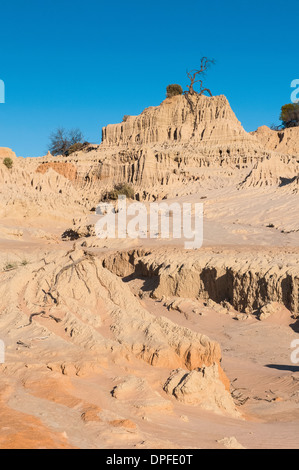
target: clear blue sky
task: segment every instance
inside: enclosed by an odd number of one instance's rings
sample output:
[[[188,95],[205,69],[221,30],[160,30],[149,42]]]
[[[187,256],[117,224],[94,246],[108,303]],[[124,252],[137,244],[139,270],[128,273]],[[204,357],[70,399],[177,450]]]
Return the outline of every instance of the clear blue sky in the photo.
[[[38,156],[47,153],[50,133],[58,127],[72,128],[79,127],[88,141],[100,143],[102,126],[121,121],[125,114],[138,115],[145,107],[159,105],[165,97],[166,86],[170,83],[180,83],[185,90],[187,84],[186,69],[198,68],[202,56],[214,58],[216,63],[208,72],[206,83],[214,95],[225,94],[238,118],[248,132],[264,124],[278,123],[280,106],[290,101],[291,81],[299,77],[299,58],[298,35],[299,3],[273,0],[179,1],[150,0],[105,1],[97,0],[0,0],[0,79],[4,80],[6,88],[6,104],[0,104],[0,146],[10,147],[20,156]]]

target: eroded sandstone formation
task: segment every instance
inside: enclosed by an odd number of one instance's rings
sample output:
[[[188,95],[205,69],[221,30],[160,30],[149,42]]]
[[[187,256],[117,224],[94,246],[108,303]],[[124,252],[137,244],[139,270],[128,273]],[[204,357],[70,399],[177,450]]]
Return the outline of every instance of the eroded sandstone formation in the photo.
[[[218,303],[227,301],[237,310],[241,312],[252,312],[257,311],[270,301],[280,302],[297,316],[299,313],[299,293],[298,258],[291,253],[278,255],[264,254],[258,259],[255,254],[248,251],[237,256],[234,252],[229,251],[225,254],[219,254],[198,250],[194,252],[178,253],[174,251],[166,253],[162,251],[143,252],[137,251],[128,254],[120,253],[105,260],[104,265],[113,272],[121,276],[136,273],[136,275],[156,278],[156,283],[152,293],[155,298],[170,297],[195,298],[210,299]]]
[[[229,425],[243,433],[243,405],[251,423],[266,420],[272,431],[277,429],[277,417],[295,416],[298,397],[296,370],[288,369],[290,344],[298,330],[298,220],[294,215],[298,205],[298,162],[297,129],[275,133],[266,128],[247,134],[224,96],[208,97],[195,95],[174,97],[145,110],[138,116],[125,117],[122,123],[104,127],[102,144],[88,147],[67,157],[46,155],[38,158],[17,158],[10,149],[0,148],[0,214],[2,219],[0,260],[1,270],[0,296],[1,338],[5,343],[6,363],[1,365],[0,416],[10,424],[0,432],[0,446],[13,446],[15,441],[28,448],[38,439],[41,446],[72,447],[123,446],[141,448],[180,446],[184,435],[186,446],[198,445],[198,429],[205,418],[201,439],[206,438],[205,422],[218,426],[213,438],[218,445],[237,446],[236,438],[225,438],[222,429]],[[119,182],[133,185],[136,199],[147,202],[162,200],[204,202],[204,246],[191,251],[170,240],[98,239],[95,235],[95,208],[105,193]],[[297,440],[292,427],[283,429],[296,447]],[[264,426],[245,435],[264,435]],[[2,163],[7,156],[13,160],[9,169]],[[177,428],[185,430],[177,438]]]
[[[264,147],[270,150],[291,155],[298,155],[299,151],[299,127],[288,128],[283,130],[277,131],[273,130],[266,126],[261,126],[255,131],[250,134],[255,137],[262,143]]]

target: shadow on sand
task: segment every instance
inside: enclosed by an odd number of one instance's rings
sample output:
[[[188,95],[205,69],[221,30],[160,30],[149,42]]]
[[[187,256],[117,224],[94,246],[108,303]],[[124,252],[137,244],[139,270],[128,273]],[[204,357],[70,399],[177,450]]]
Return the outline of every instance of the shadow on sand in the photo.
[[[265,366],[269,368],[271,368],[283,371],[298,372],[299,372],[299,366],[292,365],[288,365],[272,364],[266,364]]]

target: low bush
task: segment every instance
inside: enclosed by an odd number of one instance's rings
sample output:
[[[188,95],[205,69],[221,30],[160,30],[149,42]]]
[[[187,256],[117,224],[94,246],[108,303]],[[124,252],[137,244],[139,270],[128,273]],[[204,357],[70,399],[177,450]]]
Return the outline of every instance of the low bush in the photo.
[[[13,165],[13,161],[10,157],[6,157],[5,159],[4,157],[3,164],[9,169],[11,169]]]
[[[178,84],[171,84],[167,86],[166,90],[166,94],[167,98],[178,95],[181,95],[183,92],[182,87]]]
[[[127,183],[123,183],[121,184],[115,185],[114,189],[111,191],[107,193],[107,199],[116,200],[117,200],[119,195],[125,195],[127,198],[134,199],[135,192],[133,187]]]

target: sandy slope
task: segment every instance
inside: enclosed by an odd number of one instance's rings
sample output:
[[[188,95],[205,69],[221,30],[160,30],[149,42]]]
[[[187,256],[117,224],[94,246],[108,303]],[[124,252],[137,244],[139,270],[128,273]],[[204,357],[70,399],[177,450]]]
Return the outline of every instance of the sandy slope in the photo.
[[[197,298],[180,298],[169,296],[153,299],[149,296],[156,288],[155,278],[141,275],[130,275],[132,267],[126,260],[120,261],[116,253],[126,247],[123,242],[103,240],[88,237],[85,253],[92,253],[95,258],[100,286],[87,262],[67,276],[62,271],[59,306],[55,305],[57,290],[49,288],[60,270],[77,260],[86,256],[80,246],[84,238],[74,243],[78,247],[73,253],[73,242],[39,239],[28,235],[21,237],[13,237],[2,242],[3,249],[1,257],[3,294],[1,304],[1,336],[6,345],[6,362],[2,367],[2,447],[41,447],[184,448],[188,447],[219,448],[237,443],[217,442],[233,435],[243,447],[255,448],[296,447],[298,440],[298,367],[290,362],[290,342],[298,337],[296,321],[282,304],[277,304],[276,313],[263,321],[229,307]],[[172,370],[186,366],[173,351],[173,341],[165,330],[166,318],[182,330],[178,337],[184,337],[185,328],[199,335],[203,334],[220,345],[223,369],[230,382],[230,390],[240,417],[228,416],[221,410],[206,410],[197,404],[186,404],[165,393],[163,387]],[[229,265],[253,251],[248,242],[250,230],[256,231],[252,239],[256,259],[281,257],[282,262],[299,260],[294,232],[282,234],[279,230],[257,223],[253,206],[250,224],[236,224],[234,214],[226,216],[227,238],[222,230],[223,218],[221,198],[215,198],[208,210],[212,214],[204,247],[199,251],[203,256],[223,253]],[[163,256],[158,247],[159,243],[147,240],[144,246],[159,265],[167,256],[175,262],[179,260],[177,249],[183,255],[184,249],[178,246],[174,257],[171,244],[167,248],[164,241]],[[35,431],[24,440],[19,431],[21,412],[32,420],[27,425]],[[157,347],[148,331],[147,316],[152,325],[155,318],[163,320],[152,333],[160,342]],[[124,284],[117,275],[101,266],[103,258],[108,260],[114,255],[113,270],[125,278]],[[124,394],[112,395],[115,386],[127,381],[128,377],[134,378],[129,385],[124,385]],[[229,246],[231,228],[234,227],[236,239]],[[153,348],[159,351],[156,362],[152,361]],[[127,251],[132,250],[136,244],[127,240]],[[244,200],[231,199],[234,208]],[[5,271],[8,262],[15,265],[11,271]],[[5,425],[7,412],[10,416],[9,425]],[[51,235],[51,224],[44,231]],[[139,239],[136,247],[143,248]],[[180,432],[176,431],[178,419]],[[189,250],[185,255],[193,257]],[[195,362],[192,368],[201,365]]]

